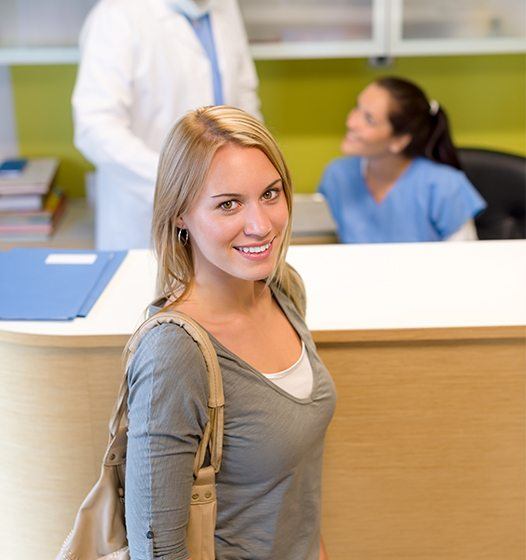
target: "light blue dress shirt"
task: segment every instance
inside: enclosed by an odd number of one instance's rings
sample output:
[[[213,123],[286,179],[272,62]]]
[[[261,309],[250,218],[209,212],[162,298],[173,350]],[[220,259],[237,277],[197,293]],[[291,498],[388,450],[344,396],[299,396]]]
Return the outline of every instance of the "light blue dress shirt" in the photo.
[[[214,96],[214,105],[224,105],[224,99],[221,74],[219,67],[217,53],[214,40],[210,17],[208,13],[196,19],[192,19],[186,16],[209,59],[211,65]]]
[[[456,232],[469,220],[473,218],[486,207],[486,203],[467,178],[464,173],[450,166],[419,157],[413,160],[381,202],[376,201],[369,190],[362,174],[362,157],[344,157],[335,160],[326,168],[318,190],[325,196],[338,227],[339,238],[342,242],[349,243],[422,242],[443,240]]]

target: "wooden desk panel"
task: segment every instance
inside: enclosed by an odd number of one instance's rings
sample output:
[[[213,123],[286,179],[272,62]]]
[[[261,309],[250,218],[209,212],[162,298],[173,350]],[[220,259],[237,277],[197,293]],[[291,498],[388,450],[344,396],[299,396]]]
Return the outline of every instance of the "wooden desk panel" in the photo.
[[[339,332],[332,340],[328,334],[316,336],[320,354],[334,377],[338,392],[337,411],[328,435],[325,458],[323,531],[331,560],[524,560],[526,404],[525,400],[526,350],[523,328],[515,327],[499,329],[453,329],[417,332],[413,343],[404,331],[380,332],[375,342],[373,332]],[[0,450],[0,496],[0,558],[8,560],[52,558],[71,527],[74,515],[86,492],[98,476],[101,457],[106,444],[107,423],[120,379],[122,345],[117,337],[108,337],[105,345],[91,344],[89,336],[76,348],[75,337],[47,337],[47,345],[40,344],[43,337],[20,334],[0,334]]]
[[[336,382],[339,397],[336,415],[329,431],[325,460],[324,493],[324,535],[331,560],[373,559],[378,560],[424,559],[435,560],[523,560],[525,548],[525,388],[526,356],[524,338],[498,340],[462,340],[411,342],[319,344],[320,353]]]
[[[101,458],[107,443],[109,417],[120,380],[120,348],[69,348],[22,345],[0,340],[0,450],[0,559],[5,560],[45,560],[54,558],[71,527],[77,510],[91,486],[99,476]]]

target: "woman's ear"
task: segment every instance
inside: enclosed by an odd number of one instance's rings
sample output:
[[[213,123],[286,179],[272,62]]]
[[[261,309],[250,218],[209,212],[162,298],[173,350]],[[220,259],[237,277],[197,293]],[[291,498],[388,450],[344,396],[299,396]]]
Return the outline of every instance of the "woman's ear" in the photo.
[[[182,217],[180,215],[176,220],[176,226],[180,229],[185,229],[185,225]]]
[[[391,142],[389,146],[389,150],[394,154],[398,154],[402,152],[408,146],[412,139],[412,136],[409,134],[402,134],[404,135],[395,136]]]

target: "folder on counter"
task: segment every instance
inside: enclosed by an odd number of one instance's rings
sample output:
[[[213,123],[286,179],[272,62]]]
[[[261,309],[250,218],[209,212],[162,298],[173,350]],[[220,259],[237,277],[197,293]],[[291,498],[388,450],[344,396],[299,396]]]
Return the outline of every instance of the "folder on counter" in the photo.
[[[112,252],[107,252],[112,254],[98,279],[80,309],[77,315],[79,317],[86,317],[91,309],[98,299],[113,276],[123,261],[127,254],[127,251],[116,251]]]
[[[34,249],[16,248],[0,254],[0,320],[69,320],[87,315],[126,255],[125,251],[106,251]]]

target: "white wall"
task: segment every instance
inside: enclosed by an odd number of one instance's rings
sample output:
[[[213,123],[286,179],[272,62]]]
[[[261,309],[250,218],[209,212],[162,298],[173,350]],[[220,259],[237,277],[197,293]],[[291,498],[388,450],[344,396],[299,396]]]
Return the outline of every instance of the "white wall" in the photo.
[[[14,114],[14,108],[9,67],[5,66],[0,66],[0,158],[11,157],[18,154],[18,145]]]

